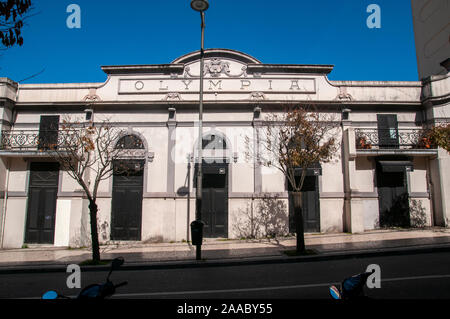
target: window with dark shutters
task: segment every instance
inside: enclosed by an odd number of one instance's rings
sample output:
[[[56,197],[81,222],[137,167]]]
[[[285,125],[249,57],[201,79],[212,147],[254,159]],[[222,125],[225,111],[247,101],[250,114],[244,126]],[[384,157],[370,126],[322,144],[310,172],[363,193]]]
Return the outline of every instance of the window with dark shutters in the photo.
[[[58,141],[59,119],[61,118],[58,116],[41,116],[40,121],[39,137],[38,144],[38,150],[45,150],[54,149],[57,147]]]
[[[398,126],[397,117],[396,115],[387,114],[378,114],[377,117],[379,145],[380,148],[399,148]]]

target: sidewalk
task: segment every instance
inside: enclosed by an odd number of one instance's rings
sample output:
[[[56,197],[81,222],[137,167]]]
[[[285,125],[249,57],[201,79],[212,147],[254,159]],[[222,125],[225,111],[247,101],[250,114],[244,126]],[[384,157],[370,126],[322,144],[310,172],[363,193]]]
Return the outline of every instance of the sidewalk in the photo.
[[[440,228],[432,228],[420,230],[378,230],[357,234],[340,233],[336,234],[305,234],[306,248],[315,250],[317,254],[312,256],[294,257],[310,259],[340,257],[346,257],[367,254],[390,254],[441,249],[450,250],[450,229]],[[296,242],[294,237],[273,240],[242,240],[206,239],[202,247],[202,253],[203,263],[220,263],[265,262],[285,260],[294,258],[285,256],[282,251],[295,249]],[[127,267],[160,266],[178,266],[198,264],[195,260],[195,246],[179,243],[164,243],[146,244],[136,243],[102,246],[101,251],[102,259],[112,259],[119,256],[125,257]],[[24,271],[28,269],[41,270],[50,268],[61,269],[69,264],[80,263],[91,258],[91,252],[87,249],[75,249],[48,247],[41,246],[22,249],[0,250],[0,271]]]

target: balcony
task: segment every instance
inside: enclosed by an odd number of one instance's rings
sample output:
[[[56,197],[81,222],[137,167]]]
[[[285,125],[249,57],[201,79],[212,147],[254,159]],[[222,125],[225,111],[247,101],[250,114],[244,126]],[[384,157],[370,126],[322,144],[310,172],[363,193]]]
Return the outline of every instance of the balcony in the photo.
[[[399,154],[406,155],[421,155],[423,156],[437,154],[437,147],[433,145],[427,136],[427,130],[421,129],[379,129],[359,128],[354,130],[356,154],[361,155],[395,155]]]
[[[69,133],[55,130],[50,131],[28,130],[20,130],[14,131],[1,131],[0,148],[0,155],[6,156],[7,155],[13,156],[28,155],[32,156],[33,155],[43,156],[48,151],[54,149],[63,149],[72,142],[73,144],[76,132],[75,130]]]

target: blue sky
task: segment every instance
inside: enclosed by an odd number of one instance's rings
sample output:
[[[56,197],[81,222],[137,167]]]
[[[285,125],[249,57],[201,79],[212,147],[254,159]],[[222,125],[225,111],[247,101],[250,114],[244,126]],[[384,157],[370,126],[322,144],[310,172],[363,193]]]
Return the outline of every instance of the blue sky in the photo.
[[[410,0],[317,0],[313,1],[299,0],[270,1],[266,0],[210,0],[210,7],[206,14],[205,47],[235,49],[251,55],[265,63],[308,64],[332,64],[336,66],[329,76],[330,80],[343,80],[414,81],[418,79]],[[200,48],[200,15],[190,8],[190,0],[34,0],[35,10],[23,32],[25,45],[4,51],[0,57],[0,75],[19,81],[46,69],[40,75],[22,83],[104,82],[107,77],[100,68],[101,65],[155,64],[169,63],[177,57]],[[81,29],[69,29],[65,23],[69,15],[65,9],[73,3],[81,7]],[[367,6],[373,3],[381,7],[381,29],[369,29],[366,24],[367,17],[371,14],[366,12]]]

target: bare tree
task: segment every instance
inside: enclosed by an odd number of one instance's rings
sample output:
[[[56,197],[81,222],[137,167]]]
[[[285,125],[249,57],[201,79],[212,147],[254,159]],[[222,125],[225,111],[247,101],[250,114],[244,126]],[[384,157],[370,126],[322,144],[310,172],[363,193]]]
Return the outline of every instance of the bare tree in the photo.
[[[0,39],[3,46],[7,48],[16,45],[23,46],[23,38],[21,34],[21,29],[23,28],[25,19],[29,16],[27,15],[32,8],[31,0],[5,0],[0,2]]]
[[[62,169],[81,186],[89,202],[90,223],[92,246],[92,257],[93,263],[98,263],[100,259],[97,219],[98,208],[96,203],[99,186],[101,181],[109,179],[115,173],[129,173],[135,170],[140,170],[141,168],[121,164],[120,160],[129,157],[131,147],[120,142],[122,137],[127,137],[124,131],[113,127],[106,121],[99,124],[85,123],[64,119],[59,131],[58,138],[58,142],[50,144],[45,141],[40,141],[41,149],[48,151],[54,159],[60,163]]]
[[[263,121],[262,133],[258,142],[260,151],[256,152],[247,147],[247,156],[256,156],[264,166],[277,168],[287,179],[292,189],[292,197],[294,201],[294,216],[296,228],[297,244],[297,254],[305,251],[302,205],[302,195],[301,191],[308,169],[319,163],[325,163],[331,161],[339,148],[339,144],[333,131],[337,128],[334,113],[320,113],[316,106],[297,106],[295,107],[287,107],[283,113],[269,113]],[[300,177],[296,175],[301,171]]]

